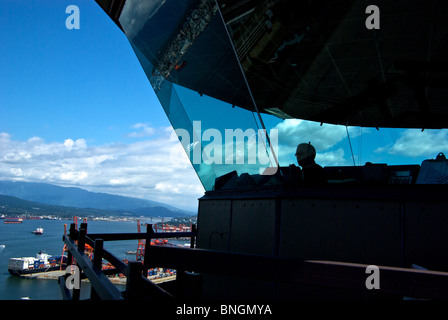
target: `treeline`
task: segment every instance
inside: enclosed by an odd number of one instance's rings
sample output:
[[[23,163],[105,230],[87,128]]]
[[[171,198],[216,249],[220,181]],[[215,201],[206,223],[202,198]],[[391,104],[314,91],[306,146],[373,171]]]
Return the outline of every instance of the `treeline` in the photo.
[[[0,215],[4,214],[6,216],[55,216],[62,217],[85,216],[94,216],[98,217],[103,216],[134,216],[133,214],[128,212],[108,210],[89,208],[84,208],[68,207],[43,204],[38,202],[28,201],[14,197],[8,196],[0,195]]]

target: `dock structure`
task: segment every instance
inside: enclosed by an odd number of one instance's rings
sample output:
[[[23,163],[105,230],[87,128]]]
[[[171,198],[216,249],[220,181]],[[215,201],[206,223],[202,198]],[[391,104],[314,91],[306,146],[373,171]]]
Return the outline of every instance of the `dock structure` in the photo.
[[[66,274],[66,270],[56,270],[58,271],[53,271],[37,273],[29,274],[22,275],[21,277],[27,279],[53,280],[59,280],[60,277],[64,277]],[[158,278],[154,277],[148,279],[152,282],[156,284],[172,281],[176,279],[176,275],[172,275]],[[112,284],[126,285],[126,281],[127,281],[126,277],[111,276],[107,278]],[[89,278],[86,278],[81,280],[84,281],[89,282]]]
[[[31,279],[57,279],[65,274],[65,270],[55,270],[57,271],[52,271],[35,273],[25,274],[21,275],[22,278]]]

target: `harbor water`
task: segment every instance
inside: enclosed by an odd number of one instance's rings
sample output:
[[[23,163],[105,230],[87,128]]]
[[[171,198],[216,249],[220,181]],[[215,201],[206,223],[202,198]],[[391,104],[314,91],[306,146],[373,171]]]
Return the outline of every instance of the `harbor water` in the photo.
[[[62,298],[57,280],[37,279],[26,279],[10,275],[8,271],[8,264],[9,258],[22,257],[35,257],[39,251],[44,251],[51,255],[61,255],[63,250],[63,244],[62,237],[64,233],[64,224],[67,224],[67,232],[73,220],[25,220],[21,223],[17,224],[6,224],[0,219],[0,300],[19,300],[25,296],[32,300],[61,300]],[[88,221],[88,233],[106,233],[137,232],[137,222],[133,221]],[[126,241],[113,241],[105,242],[104,247],[121,259],[135,260],[135,255],[126,254],[129,251],[136,251],[137,247],[137,240],[130,240]],[[90,293],[89,286],[88,282],[83,282],[81,290],[81,299],[87,299]],[[43,227],[44,231],[43,235],[38,235],[31,233],[39,227]],[[143,221],[141,222],[154,223],[161,221],[154,217],[151,221]],[[124,286],[117,285],[120,290],[124,290]],[[165,218],[165,222],[169,219]]]

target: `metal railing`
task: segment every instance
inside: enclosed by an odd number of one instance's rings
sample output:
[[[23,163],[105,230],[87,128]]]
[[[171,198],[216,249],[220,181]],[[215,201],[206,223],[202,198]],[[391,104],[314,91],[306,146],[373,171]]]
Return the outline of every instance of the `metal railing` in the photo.
[[[138,240],[145,239],[146,243],[144,262],[149,258],[147,248],[150,248],[151,239],[187,237],[191,238],[190,246],[194,248],[197,232],[194,224],[191,232],[168,232],[158,233],[154,232],[151,224],[147,224],[147,233],[141,233],[87,234],[87,223],[82,223],[79,230],[76,230],[75,224],[71,224],[69,234],[63,236],[63,240],[68,249],[67,260],[67,267],[74,263],[82,272],[82,276],[78,277],[77,281],[81,281],[82,278],[88,278],[91,284],[91,299],[112,300],[135,299],[170,299],[175,297],[151,281],[147,279],[148,269],[147,264],[137,261],[128,261],[128,263],[123,262],[110,252],[103,248],[104,241]],[[80,300],[80,283],[72,289],[72,293],[66,286],[66,279],[70,276],[70,272],[65,275],[60,277],[58,281],[62,294],[64,300]],[[126,277],[126,290],[122,293],[106,276],[115,274],[124,274]],[[93,257],[88,257],[85,253],[85,249],[86,243],[93,248]],[[114,267],[111,269],[102,270],[102,265],[103,259],[109,262]]]
[[[92,285],[91,299],[171,299],[175,298],[202,299],[202,274],[221,275],[245,279],[253,279],[262,281],[346,289],[355,291],[376,292],[366,288],[366,270],[369,265],[343,262],[301,260],[278,257],[199,249],[193,248],[197,234],[195,227],[192,232],[176,232],[154,233],[151,225],[147,225],[147,233],[86,234],[87,226],[82,224],[79,233],[71,227],[71,233],[63,238],[69,250],[68,265],[74,258]],[[381,288],[376,293],[405,297],[448,300],[448,272],[433,271],[383,266],[377,266],[381,273]],[[103,241],[129,240],[146,239],[144,262],[130,261],[127,265],[103,248]],[[150,267],[172,268],[177,270],[175,292],[166,291],[143,276]],[[150,239],[172,237],[191,237],[191,248],[156,246],[150,245]],[[126,274],[126,289],[122,294],[105,275],[121,273]],[[70,295],[64,284],[66,278],[60,277],[60,284],[64,299],[79,299],[79,290]],[[94,255],[92,260],[84,254],[84,247],[86,243],[94,248]],[[108,261],[116,268],[111,270],[101,270],[102,258]],[[288,270],[288,273],[278,272],[267,275],[265,270]],[[250,274],[245,270],[251,270]]]

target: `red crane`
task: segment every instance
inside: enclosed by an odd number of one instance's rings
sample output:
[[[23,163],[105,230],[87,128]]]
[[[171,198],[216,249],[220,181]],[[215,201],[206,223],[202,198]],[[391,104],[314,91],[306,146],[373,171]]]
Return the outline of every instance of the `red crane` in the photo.
[[[143,261],[144,257],[146,240],[144,239],[139,239],[136,253],[136,260],[139,261]],[[137,220],[137,229],[138,233],[141,233],[140,220]]]

